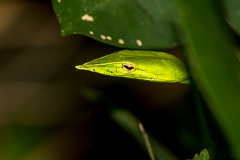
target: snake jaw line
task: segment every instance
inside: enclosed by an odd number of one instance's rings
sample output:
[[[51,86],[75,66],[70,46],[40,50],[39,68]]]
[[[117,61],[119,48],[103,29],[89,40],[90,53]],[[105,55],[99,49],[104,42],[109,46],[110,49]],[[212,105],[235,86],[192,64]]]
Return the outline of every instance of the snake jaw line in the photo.
[[[76,69],[83,69],[82,65],[77,65],[79,66],[75,66]]]

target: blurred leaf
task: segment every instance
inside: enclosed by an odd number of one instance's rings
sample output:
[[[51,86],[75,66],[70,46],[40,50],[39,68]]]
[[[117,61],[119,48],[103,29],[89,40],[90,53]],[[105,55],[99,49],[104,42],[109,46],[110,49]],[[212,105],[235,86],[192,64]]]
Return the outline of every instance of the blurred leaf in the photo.
[[[134,137],[143,148],[146,148],[143,138],[140,131],[138,127],[139,123],[138,119],[130,112],[128,110],[122,109],[113,109],[115,110],[111,110],[110,114],[113,119],[121,126],[131,135]],[[177,160],[178,158],[174,155],[166,148],[162,145],[157,142],[152,136],[148,134],[148,136],[150,143],[151,143],[153,152],[155,156],[156,160]]]
[[[176,46],[179,42],[176,32],[179,21],[178,15],[176,12],[175,0],[137,0],[133,1],[125,0],[117,0],[113,1],[107,0],[52,0],[55,11],[61,25],[63,35],[74,34],[82,34],[93,38],[104,43],[120,47],[128,48],[143,49],[163,48]]]
[[[220,2],[216,0],[208,1],[210,0],[199,0],[195,1],[187,0],[181,0],[179,3],[179,8],[184,25],[184,29],[189,43],[187,47],[189,62],[192,66],[191,67],[192,74],[198,85],[198,87],[202,92],[204,97],[207,101],[213,114],[222,128],[230,146],[234,159],[240,159],[240,129],[239,125],[240,119],[239,115],[240,111],[240,103],[239,99],[240,95],[240,64],[234,51],[234,44],[229,32],[226,22],[223,18]]]
[[[14,160],[21,159],[31,153],[35,147],[39,145],[51,132],[51,129],[47,127],[27,126],[21,126],[16,125],[18,126],[13,126],[9,127],[7,131],[3,129],[1,130],[1,134],[0,153],[0,159],[3,160]]]
[[[228,20],[230,24],[236,32],[240,35],[240,1],[238,0],[225,0],[223,1],[227,16],[227,20]]]
[[[196,154],[193,159],[189,159],[192,160],[209,160],[209,155],[207,150],[205,149],[201,151],[200,155]]]

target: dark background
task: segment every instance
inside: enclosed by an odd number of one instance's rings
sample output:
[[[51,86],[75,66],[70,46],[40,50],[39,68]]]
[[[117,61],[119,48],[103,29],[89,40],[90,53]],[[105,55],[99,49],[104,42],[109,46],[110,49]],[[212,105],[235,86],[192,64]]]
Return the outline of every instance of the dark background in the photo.
[[[194,144],[199,134],[189,135],[185,132],[181,132],[183,126],[188,128],[194,127],[194,120],[188,121],[188,115],[192,115],[193,98],[190,92],[190,86],[183,84],[161,84],[129,79],[110,77],[75,69],[75,66],[96,58],[112,53],[121,49],[99,43],[89,38],[79,35],[74,35],[63,37],[60,34],[61,29],[51,5],[51,1],[29,0],[6,0],[0,2],[0,129],[0,160],[53,160],[122,159],[150,159],[134,139],[109,117],[107,108],[116,107],[122,107],[131,110],[144,124],[148,131],[152,133],[156,138],[181,158],[191,158],[195,152],[200,152],[198,144]],[[163,50],[182,59],[180,48]],[[191,148],[188,146],[196,146]]]

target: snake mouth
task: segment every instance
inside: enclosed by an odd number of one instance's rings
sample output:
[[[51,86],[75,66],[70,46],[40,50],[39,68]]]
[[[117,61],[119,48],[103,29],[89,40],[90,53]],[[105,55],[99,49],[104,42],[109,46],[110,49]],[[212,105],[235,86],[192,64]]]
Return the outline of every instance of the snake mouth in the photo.
[[[77,69],[84,69],[84,66],[83,65],[79,65],[74,67]]]

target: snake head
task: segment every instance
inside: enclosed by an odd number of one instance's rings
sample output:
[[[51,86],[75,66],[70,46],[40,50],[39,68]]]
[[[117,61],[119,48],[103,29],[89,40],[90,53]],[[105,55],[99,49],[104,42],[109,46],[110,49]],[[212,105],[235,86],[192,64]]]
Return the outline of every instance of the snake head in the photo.
[[[184,64],[177,58],[172,55],[165,53],[161,52],[145,51],[136,51],[124,50],[99,58],[95,59],[82,65],[75,66],[78,69],[83,70],[87,70],[98,73],[111,76],[131,78],[152,81],[156,82],[173,83],[187,83],[188,77]]]

